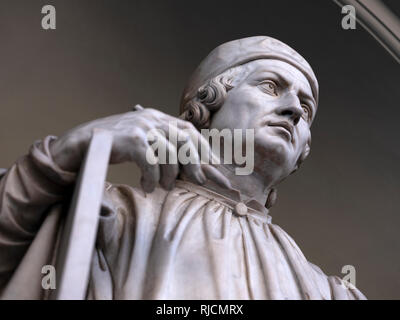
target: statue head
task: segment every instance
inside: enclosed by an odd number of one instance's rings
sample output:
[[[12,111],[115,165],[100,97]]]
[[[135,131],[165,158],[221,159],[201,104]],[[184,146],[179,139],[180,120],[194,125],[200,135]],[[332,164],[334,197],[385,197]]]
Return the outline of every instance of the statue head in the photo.
[[[183,93],[181,103],[181,117],[191,122],[199,129],[207,128],[226,129],[254,129],[254,169],[256,173],[266,177],[275,185],[297,169],[310,152],[311,136],[310,128],[316,113],[318,100],[318,82],[309,64],[294,50],[278,40],[264,36],[256,36],[227,42],[214,49],[200,64],[190,79]]]

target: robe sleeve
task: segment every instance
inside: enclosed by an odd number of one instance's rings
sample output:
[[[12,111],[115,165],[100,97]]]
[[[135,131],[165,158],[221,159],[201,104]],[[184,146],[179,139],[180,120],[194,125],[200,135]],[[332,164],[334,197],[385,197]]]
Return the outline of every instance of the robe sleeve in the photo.
[[[365,300],[367,299],[364,294],[349,282],[343,280],[336,276],[329,276],[328,279],[331,291],[332,296],[332,300]]]
[[[73,184],[77,174],[64,171],[55,164],[49,151],[49,144],[55,137],[49,136],[41,141],[36,141],[32,146],[28,154],[19,158],[15,164],[0,178],[0,292],[10,279],[36,236],[51,207],[60,202],[71,194]]]
[[[321,269],[317,266],[308,261],[308,263],[314,272],[315,278],[321,291],[327,292],[326,296],[329,295],[329,299],[334,300],[367,300],[366,296],[362,292],[349,282],[345,280],[343,280],[337,276],[329,276],[325,275]]]

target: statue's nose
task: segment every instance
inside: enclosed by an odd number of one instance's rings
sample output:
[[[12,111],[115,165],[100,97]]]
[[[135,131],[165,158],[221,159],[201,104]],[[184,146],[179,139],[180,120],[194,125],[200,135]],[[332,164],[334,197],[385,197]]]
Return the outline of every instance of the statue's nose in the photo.
[[[283,97],[282,101],[281,106],[277,108],[276,113],[280,116],[284,117],[292,121],[293,125],[297,125],[303,113],[303,109],[302,108],[298,96],[290,92],[289,92]]]

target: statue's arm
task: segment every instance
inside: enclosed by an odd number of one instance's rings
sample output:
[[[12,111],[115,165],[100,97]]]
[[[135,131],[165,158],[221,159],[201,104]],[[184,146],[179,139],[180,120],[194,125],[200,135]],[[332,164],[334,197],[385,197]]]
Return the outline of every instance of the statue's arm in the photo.
[[[27,155],[21,157],[7,171],[0,179],[0,288],[4,285],[20,262],[35,236],[41,225],[49,208],[56,203],[61,201],[70,194],[76,174],[61,170],[55,165],[49,153],[49,144],[53,137],[48,136],[42,141],[35,142]]]
[[[0,180],[0,289],[5,280],[18,264],[38,231],[49,207],[71,194],[73,183],[79,170],[95,129],[107,130],[112,136],[110,163],[115,164],[127,161],[136,162],[142,171],[141,187],[147,193],[153,192],[157,184],[168,190],[172,189],[178,175],[182,171],[195,182],[202,184],[208,178],[223,186],[229,186],[229,180],[209,164],[201,164],[200,159],[200,151],[204,146],[206,156],[211,154],[210,146],[203,136],[188,122],[168,115],[154,109],[147,109],[137,106],[135,111],[95,120],[81,125],[72,129],[53,141],[48,137],[41,142],[35,143],[27,156],[21,157],[7,172]],[[175,157],[165,157],[176,159],[180,148],[187,144],[196,161],[185,165],[177,163],[163,164],[148,162],[148,154],[151,159],[157,158],[148,141],[148,132],[163,132],[159,136],[159,143],[164,145],[168,153],[175,153]],[[169,139],[174,135],[186,144],[181,144]]]

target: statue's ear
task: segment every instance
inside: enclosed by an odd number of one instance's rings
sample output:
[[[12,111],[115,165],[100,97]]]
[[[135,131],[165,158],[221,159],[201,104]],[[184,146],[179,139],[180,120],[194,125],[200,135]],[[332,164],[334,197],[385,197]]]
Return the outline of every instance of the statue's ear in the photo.
[[[299,169],[300,166],[305,160],[308,156],[309,155],[311,150],[310,145],[310,141],[308,141],[303,151],[297,161],[296,166],[292,172],[290,173],[292,174]]]
[[[310,153],[311,149],[310,147],[310,143],[308,141],[303,152],[300,157],[298,161],[298,166],[307,158]]]

